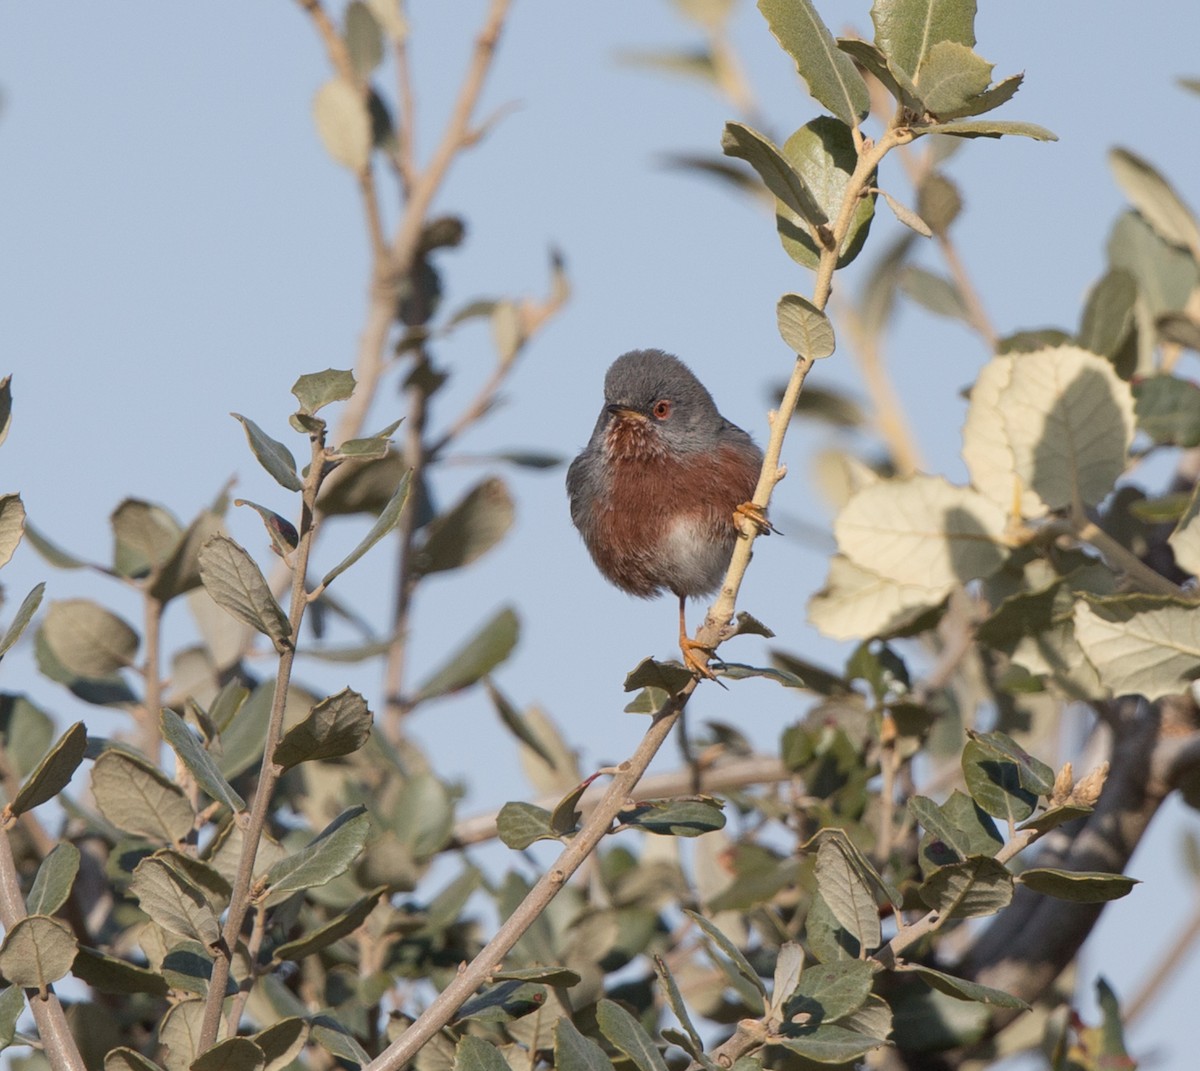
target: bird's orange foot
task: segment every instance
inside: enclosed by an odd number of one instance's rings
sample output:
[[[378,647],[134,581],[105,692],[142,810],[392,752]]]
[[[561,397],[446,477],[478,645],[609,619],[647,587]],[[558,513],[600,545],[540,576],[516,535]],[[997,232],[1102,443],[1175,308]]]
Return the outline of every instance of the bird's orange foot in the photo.
[[[740,523],[743,519],[748,520],[753,524],[759,535],[766,535],[777,531],[767,518],[765,508],[757,505],[753,502],[746,502],[734,507],[734,524],[740,529]]]
[[[708,664],[714,653],[712,648],[689,638],[686,634],[680,634],[679,645],[685,667],[698,677],[703,679],[716,680],[715,676]]]

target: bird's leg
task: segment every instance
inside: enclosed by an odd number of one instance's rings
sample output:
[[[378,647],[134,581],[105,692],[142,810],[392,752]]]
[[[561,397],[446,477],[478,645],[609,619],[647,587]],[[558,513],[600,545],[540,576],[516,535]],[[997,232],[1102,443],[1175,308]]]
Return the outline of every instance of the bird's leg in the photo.
[[[709,668],[708,663],[713,654],[712,648],[691,639],[688,634],[685,615],[686,595],[680,595],[679,600],[679,644],[684,664],[690,671],[702,678],[716,680],[715,676]]]
[[[736,528],[741,531],[740,523],[743,519],[748,520],[754,525],[759,535],[766,535],[777,531],[768,519],[764,508],[751,501],[739,504],[734,508],[733,519]]]

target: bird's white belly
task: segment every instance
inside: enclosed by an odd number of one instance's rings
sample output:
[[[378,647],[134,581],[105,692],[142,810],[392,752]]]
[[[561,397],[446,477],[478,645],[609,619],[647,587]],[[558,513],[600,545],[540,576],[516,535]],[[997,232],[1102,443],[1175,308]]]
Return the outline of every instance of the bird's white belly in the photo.
[[[716,589],[725,573],[732,548],[732,539],[714,538],[711,523],[706,523],[702,517],[679,517],[669,527],[658,548],[659,555],[671,564],[662,571],[672,579],[670,586],[676,593],[691,596],[706,594]]]

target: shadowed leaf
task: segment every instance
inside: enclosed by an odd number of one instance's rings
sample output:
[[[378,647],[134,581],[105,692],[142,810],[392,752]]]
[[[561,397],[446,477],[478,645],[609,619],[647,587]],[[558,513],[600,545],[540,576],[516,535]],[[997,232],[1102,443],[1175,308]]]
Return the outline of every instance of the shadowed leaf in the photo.
[[[481,679],[507,658],[515,646],[519,635],[519,621],[513,610],[506,607],[499,612],[477,632],[421,685],[413,699],[418,702],[450,694],[468,687]]]
[[[106,820],[125,832],[161,841],[176,842],[183,840],[192,830],[195,817],[191,804],[179,787],[144,759],[116,749],[108,749],[94,761],[91,776],[92,789],[98,810]]]
[[[79,869],[80,851],[68,841],[60,841],[41,862],[26,900],[26,908],[29,915],[54,915],[66,902]]]
[[[286,489],[294,492],[303,490],[303,482],[297,473],[295,460],[289,449],[285,445],[269,436],[251,420],[234,412],[233,417],[241,422],[252,450],[257,460],[273,479]]]
[[[183,764],[192,774],[200,788],[214,800],[224,804],[232,810],[241,811],[245,809],[245,802],[222,775],[214,759],[178,715],[164,707],[160,713],[160,725],[163,736]]]
[[[368,835],[370,824],[365,807],[359,806],[347,809],[304,848],[281,859],[268,869],[263,881],[270,890],[264,902],[266,907],[276,904],[297,891],[325,884],[347,870],[360,853]]]
[[[364,745],[371,731],[372,715],[361,695],[347,688],[317,703],[306,718],[287,732],[276,747],[271,760],[286,769],[306,761],[334,758],[351,754]]]
[[[321,585],[325,586],[356,562],[398,524],[404,507],[408,497],[411,472],[405,470],[398,485],[369,532],[349,554],[322,578]]]
[[[0,641],[0,659],[13,646],[23,633],[40,605],[45,589],[45,582],[35,585],[22,602],[15,616]]]
[[[204,545],[199,554],[200,575],[205,589],[215,602],[228,612],[269,637],[279,646],[287,643],[291,635],[291,625],[272,593],[258,566],[244,549],[228,537],[216,536]]]
[[[1033,890],[1059,899],[1081,903],[1098,903],[1118,899],[1127,895],[1139,881],[1121,874],[1061,870],[1054,868],[1028,868],[1021,873],[1017,880]]]
[[[426,539],[414,564],[418,572],[425,575],[458,568],[473,562],[497,544],[511,528],[515,514],[513,500],[504,482],[492,476],[477,484],[449,511],[435,518],[427,527]]]
[[[30,775],[7,808],[12,815],[20,815],[53,798],[68,784],[77,768],[83,761],[87,744],[87,736],[83,721],[71,726],[54,745]]]

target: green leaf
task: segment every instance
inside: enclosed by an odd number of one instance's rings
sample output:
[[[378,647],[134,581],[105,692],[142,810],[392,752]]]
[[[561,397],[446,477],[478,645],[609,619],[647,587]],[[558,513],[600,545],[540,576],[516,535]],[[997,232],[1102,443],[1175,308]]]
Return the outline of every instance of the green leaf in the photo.
[[[321,372],[301,375],[292,387],[291,392],[298,400],[303,414],[312,415],[330,403],[348,399],[352,396],[355,386],[355,380],[351,371],[327,369]]]
[[[489,477],[474,487],[449,511],[435,518],[426,528],[426,538],[414,564],[418,572],[423,575],[460,568],[476,560],[497,544],[511,528],[515,514],[513,501],[505,483],[497,477]]]
[[[24,993],[19,986],[10,985],[0,991],[0,1049],[7,1048],[16,1037],[16,1023],[25,1009]],[[5,386],[7,379],[0,381],[0,387]],[[0,432],[6,430],[0,425]],[[0,433],[0,442],[4,439]]]
[[[275,749],[271,760],[286,770],[302,762],[339,757],[353,753],[363,746],[370,734],[373,718],[363,697],[347,688],[316,703],[305,720],[289,729]]]
[[[970,310],[956,285],[948,279],[913,265],[908,265],[899,274],[899,286],[906,294],[925,308],[938,315],[961,321],[969,325],[973,322]]]
[[[30,543],[42,558],[57,568],[69,570],[88,568],[91,563],[67,553],[48,539],[30,523],[26,522],[24,529]]]
[[[1177,565],[1193,575],[1200,575],[1200,522],[1196,521],[1200,513],[1200,488],[1195,488],[1192,493],[1172,533],[1168,538]]]
[[[885,1040],[864,1035],[856,1031],[832,1024],[823,1024],[800,1035],[780,1038],[777,1043],[813,1062],[829,1064],[844,1064],[857,1059],[874,1049],[887,1044]]]
[[[30,915],[16,922],[9,929],[0,948],[0,973],[12,984],[27,989],[43,991],[54,982],[66,976],[71,970],[78,946],[70,928],[62,921],[42,915]]]
[[[0,445],[4,442],[7,436],[11,421],[12,394],[11,389],[11,375],[0,378]]]
[[[523,850],[539,840],[557,839],[558,835],[552,829],[550,824],[551,812],[545,809],[525,802],[506,802],[497,816],[497,833],[502,843],[514,850]]]
[[[1133,385],[1133,393],[1138,428],[1159,444],[1192,447],[1200,445],[1200,386],[1172,375],[1161,374],[1145,377]]]
[[[129,890],[138,900],[142,910],[156,923],[172,933],[198,941],[209,949],[219,942],[221,932],[216,913],[201,889],[162,858],[152,856],[142,859],[135,869]]]
[[[162,1071],[159,1065],[143,1056],[135,1050],[127,1047],[121,1046],[111,1050],[106,1054],[102,1071]]]
[[[1200,227],[1191,211],[1168,181],[1145,159],[1126,149],[1114,148],[1109,152],[1109,160],[1116,182],[1134,206],[1161,238],[1173,245],[1192,251],[1193,256],[1200,257]]]
[[[169,709],[163,708],[160,713],[160,725],[163,737],[175,753],[180,762],[190,771],[198,786],[214,800],[223,804],[234,811],[245,811],[245,802],[222,775],[216,762],[179,716]]]
[[[777,955],[769,1004],[768,1015],[771,1020],[778,1022],[784,1019],[784,1007],[798,986],[805,964],[805,952],[803,946],[796,942],[786,941],[780,947]],[[805,922],[810,938],[819,926],[817,918],[811,910]],[[813,904],[824,903],[818,892]]]
[[[355,71],[359,77],[366,81],[383,60],[383,41],[381,28],[370,8],[360,0],[353,0],[347,7],[344,15],[346,48]]]
[[[962,119],[931,125],[916,125],[911,128],[915,138],[924,134],[939,134],[970,138],[983,137],[998,138],[1004,136],[1022,136],[1041,141],[1058,141],[1057,135],[1047,129],[1036,124],[1026,122],[983,119]]]
[[[890,62],[877,46],[858,38],[837,38],[837,46],[878,79],[893,96],[897,102],[914,115],[922,115],[926,110],[919,91],[908,74]]]
[[[268,907],[281,902],[293,893],[307,888],[324,885],[347,870],[361,852],[369,832],[370,822],[364,806],[359,805],[344,811],[304,848],[281,859],[270,867],[262,880],[269,892],[263,904]]]
[[[733,941],[720,930],[710,921],[697,912],[684,909],[684,913],[691,918],[730,961],[739,975],[748,981],[761,994],[765,1002],[768,997],[767,989],[762,979]]]
[[[1117,355],[1128,338],[1134,322],[1134,308],[1137,296],[1136,282],[1130,273],[1121,269],[1110,269],[1090,290],[1084,310],[1078,335],[1078,344],[1084,349],[1112,360]],[[1134,386],[1135,403],[1138,396],[1138,386]]]
[[[148,589],[149,594],[164,604],[177,596],[185,594],[201,585],[199,566],[199,552],[208,540],[221,533],[221,516],[212,510],[203,510],[192,522],[177,542],[172,552],[159,566]]]
[[[511,1071],[510,1066],[495,1046],[482,1038],[471,1035],[465,1035],[459,1039],[455,1051],[453,1071]]]
[[[1086,816],[1093,811],[1093,807],[1069,805],[1065,805],[1048,809],[1021,824],[1017,830],[1035,830],[1042,834],[1059,826]]]
[[[371,118],[362,92],[341,78],[333,78],[320,87],[313,101],[313,116],[324,147],[334,160],[356,173],[364,171],[369,164],[372,145]]]
[[[639,1071],[667,1071],[667,1064],[654,1041],[634,1016],[612,1000],[601,999],[596,1007],[596,1019],[600,1030],[612,1045],[629,1059]]]
[[[40,605],[45,588],[45,583],[41,582],[32,589],[22,602],[13,620],[4,634],[0,639],[0,659],[13,646],[23,633]]]
[[[672,695],[678,692],[692,680],[692,673],[676,662],[659,662],[647,657],[635,667],[626,677],[623,683],[623,691],[628,692],[643,688],[657,688]]]
[[[502,723],[517,739],[545,762],[553,770],[556,762],[551,752],[539,738],[526,717],[499,690],[490,679],[484,678],[483,683]]]
[[[559,1071],[612,1071],[612,1064],[602,1049],[596,1042],[580,1033],[568,1018],[564,1017],[557,1020],[554,1026],[555,1048],[555,1068]]]
[[[192,832],[195,816],[191,804],[180,788],[146,760],[123,751],[110,749],[103,752],[93,763],[91,782],[97,808],[104,818],[122,831],[155,840],[173,843],[181,841]]]
[[[266,1059],[266,1071],[286,1071],[303,1050],[309,1035],[309,1026],[305,1020],[297,1016],[292,1016],[278,1021],[256,1034],[252,1035],[252,1039],[263,1052]]]
[[[1018,765],[1004,759],[975,740],[970,740],[964,749],[961,760],[967,789],[973,799],[988,813],[1013,825],[1022,822],[1032,814],[1037,801],[1037,794],[1022,785]]]
[[[303,936],[277,946],[272,953],[274,959],[299,961],[327,947],[356,930],[363,925],[386,891],[386,887],[380,887],[356,901],[348,908],[323,925],[307,932]]]
[[[997,989],[956,977],[917,963],[910,963],[898,969],[903,972],[916,974],[931,987],[958,1000],[977,1002],[992,1006],[1025,1010],[1029,1010],[1029,1005],[1019,998]]]
[[[589,781],[584,781],[575,786],[559,800],[551,812],[550,819],[550,827],[553,833],[559,836],[570,834],[576,830],[581,813],[577,808],[577,803],[589,786]]]
[[[934,594],[931,602],[939,601],[954,585],[992,574],[1007,559],[1006,536],[1007,517],[1003,509],[972,489],[955,487],[941,477],[919,476],[903,480],[882,481],[862,488],[847,503],[837,517],[834,528],[839,550],[854,562],[895,583],[927,588]]]
[[[964,45],[950,41],[940,41],[933,45],[925,55],[918,70],[916,83],[928,111],[936,116],[945,117],[958,113],[970,99],[986,91],[991,82],[993,66]]]
[[[19,494],[0,494],[0,567],[6,564],[11,558],[24,533],[26,513],[24,506]]]
[[[994,914],[1008,905],[1013,896],[1013,878],[1005,866],[990,856],[972,855],[961,861],[948,864],[933,871],[918,889],[922,901],[945,916],[956,918],[978,917]]]
[[[815,963],[804,969],[792,997],[787,1002],[787,1014],[793,1018],[799,1013],[806,1013],[813,1023],[827,1023],[841,1019],[862,1007],[870,994],[876,970],[868,960],[843,960],[831,963]]]
[[[835,118],[823,116],[809,122],[791,135],[782,148],[783,155],[799,175],[827,218],[835,221],[840,214],[858,158],[850,127]],[[776,205],[776,226],[786,253],[798,263],[816,270],[823,247],[817,244],[806,221],[783,203]],[[857,199],[849,228],[839,251],[837,267],[842,268],[852,262],[863,246],[874,214],[875,194],[868,194]],[[874,186],[876,177],[872,174],[867,184]]]
[[[114,538],[114,569],[122,576],[134,578],[145,577],[168,559],[184,533],[175,518],[160,506],[144,501],[130,498],[121,502],[110,517]]]
[[[866,116],[870,102],[866,85],[850,57],[839,50],[832,35],[821,19],[810,0],[759,0],[758,5],[778,43],[794,59],[799,74],[806,82],[812,96],[845,124],[853,125]]]
[[[939,42],[952,41],[969,48],[975,45],[974,23],[976,11],[975,0],[876,0],[870,11],[875,30],[875,42],[893,66],[911,75],[915,75],[928,52]]]
[[[565,967],[547,966],[529,967],[493,971],[491,978],[496,981],[516,981],[536,983],[556,987],[568,988],[579,984],[582,979],[578,973]]]
[[[507,658],[515,646],[519,635],[519,622],[515,612],[506,606],[481,628],[421,685],[414,697],[414,703],[454,693],[476,683]]]
[[[456,1021],[472,1020],[487,1023],[507,1023],[536,1011],[544,1005],[547,993],[545,987],[517,981],[506,981],[489,987],[464,1003],[457,1013]]]
[[[406,471],[400,479],[399,483],[374,524],[362,541],[340,562],[322,578],[321,585],[325,586],[356,562],[381,539],[397,526],[408,497],[411,471]]]
[[[924,237],[928,238],[933,236],[933,229],[922,219],[918,213],[902,204],[885,191],[881,189],[881,194],[899,222]]]
[[[990,817],[968,796],[956,790],[941,806],[924,796],[912,796],[908,802],[908,810],[927,832],[921,843],[922,863],[924,867],[935,856],[934,865],[952,861],[960,861],[972,855],[994,855],[1003,843]]]
[[[1127,895],[1139,881],[1121,874],[1078,871],[1039,867],[1027,869],[1017,876],[1018,881],[1037,892],[1063,900],[1080,903],[1101,903],[1121,898]]]
[[[713,1071],[716,1066],[712,1059],[701,1058],[704,1051],[704,1045],[691,1019],[686,1005],[677,983],[662,957],[656,954],[654,960],[656,969],[667,1003],[685,1031],[688,1044],[683,1045],[686,1051],[695,1058],[709,1071]]]
[[[813,226],[820,226],[829,223],[829,217],[810,191],[803,178],[770,139],[742,123],[727,121],[722,138],[722,149],[726,155],[744,160],[752,166],[768,189],[782,204],[803,221]]]
[[[265,1055],[256,1043],[245,1037],[231,1037],[217,1043],[194,1060],[190,1065],[189,1071],[262,1071],[265,1067]]]
[[[75,771],[83,761],[87,744],[87,736],[83,721],[72,725],[54,745],[30,775],[6,809],[12,815],[20,815],[55,797],[70,781]]]
[[[226,536],[215,536],[207,542],[199,552],[200,576],[205,589],[213,600],[228,612],[269,637],[279,647],[287,645],[291,636],[291,625],[255,562],[241,546]]]
[[[1105,686],[1116,695],[1139,694],[1151,700],[1167,695],[1185,693],[1200,674],[1200,627],[1195,602],[1187,599],[1148,595],[1138,595],[1098,598],[1085,595],[1075,605],[1074,618],[1075,637]]]
[[[1166,312],[1183,309],[1197,282],[1199,268],[1193,256],[1163,240],[1140,214],[1130,211],[1119,216],[1112,229],[1107,245],[1107,253],[1111,267],[1127,270],[1136,279],[1141,306],[1151,318]],[[1149,360],[1139,363],[1140,370],[1149,372],[1154,365]],[[1146,345],[1153,346],[1153,336],[1146,324]]]
[[[273,546],[279,556],[286,559],[288,555],[298,547],[299,535],[294,526],[284,518],[268,508],[249,500],[238,498],[232,503],[236,506],[246,506],[257,512],[261,519]]]
[[[873,891],[862,875],[855,859],[839,837],[823,837],[817,852],[816,881],[822,897],[839,924],[867,950],[878,948],[882,939],[878,905]]]
[[[404,779],[403,786],[392,810],[391,832],[405,845],[413,858],[419,860],[427,860],[447,845],[453,832],[453,800],[445,784],[430,772],[412,773]]]
[[[722,801],[706,797],[691,799],[645,800],[623,810],[618,817],[623,825],[638,828],[650,833],[662,835],[692,837],[723,828],[727,822],[722,811]]]
[[[76,978],[102,993],[127,994],[146,994],[157,997],[166,997],[170,987],[164,976],[153,970],[137,966],[119,957],[106,955],[93,948],[80,947],[73,963],[72,972]]]
[[[1001,731],[983,732],[967,730],[971,741],[989,755],[1014,765],[1020,786],[1038,796],[1049,796],[1055,781],[1055,771],[1047,764],[1029,754],[1009,736]]]
[[[26,912],[31,915],[54,915],[67,900],[79,868],[80,851],[68,841],[60,841],[42,861],[39,866],[26,901]]]
[[[75,675],[91,678],[103,678],[133,664],[139,644],[138,635],[126,622],[89,599],[69,599],[52,601],[43,620],[40,631],[51,653],[66,670]]]
[[[810,360],[818,359],[832,355],[835,350],[835,340],[832,326],[826,315],[811,302],[799,294],[789,293],[783,295],[777,304],[777,321],[780,334],[784,341],[798,356]]]
[[[251,420],[237,413],[231,413],[242,424],[253,453],[264,469],[285,489],[296,492],[303,489],[303,482],[297,473],[296,463],[294,457],[285,445],[269,436]]]

